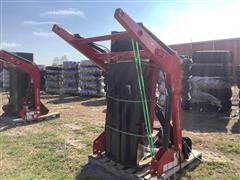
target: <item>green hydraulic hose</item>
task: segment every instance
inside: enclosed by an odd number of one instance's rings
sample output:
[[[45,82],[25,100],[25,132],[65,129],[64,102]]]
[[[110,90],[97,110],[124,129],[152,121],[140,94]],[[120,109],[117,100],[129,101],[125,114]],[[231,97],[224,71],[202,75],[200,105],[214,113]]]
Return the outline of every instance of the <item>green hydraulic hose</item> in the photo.
[[[145,88],[145,84],[144,82],[142,69],[141,60],[139,48],[139,46],[137,42],[135,42],[136,44],[136,48],[137,52],[138,62],[140,73],[140,78],[142,86],[143,94],[144,101],[143,101],[145,105],[145,109],[147,116],[147,125],[149,129],[151,143],[150,144],[150,148],[152,149],[153,153],[154,156],[154,145],[152,135],[152,131],[150,123],[150,118],[149,114],[148,105],[146,100],[147,100]]]
[[[139,77],[140,77],[138,63],[137,55],[136,53],[135,44],[133,40],[132,41],[133,50],[134,54],[134,57],[136,68],[138,80],[139,90],[140,88],[140,94],[142,105],[144,118],[146,126],[147,136],[148,141],[149,145],[151,141],[150,138],[149,133],[149,129],[147,125],[148,124],[147,121],[147,115],[145,109],[145,104],[142,102],[144,101],[142,89],[141,81]]]
[[[136,48],[135,45],[133,38],[132,40],[132,45],[134,53],[134,57],[136,68],[138,80],[139,90],[140,90],[140,94],[142,105],[144,118],[146,127],[148,143],[150,147],[150,152],[153,159],[154,157],[154,147],[152,135],[152,130],[151,130],[149,114],[148,110],[148,106],[146,96],[144,81],[143,76],[141,62],[139,48],[137,41],[136,44]]]

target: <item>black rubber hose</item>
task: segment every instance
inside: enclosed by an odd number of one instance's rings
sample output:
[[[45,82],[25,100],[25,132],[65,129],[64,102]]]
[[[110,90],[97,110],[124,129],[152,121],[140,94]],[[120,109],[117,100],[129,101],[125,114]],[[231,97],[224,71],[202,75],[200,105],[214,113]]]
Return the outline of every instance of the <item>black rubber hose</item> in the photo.
[[[169,141],[172,141],[172,137],[170,137],[171,133],[172,132],[170,132],[172,128],[170,123],[171,121],[171,109],[172,111],[171,106],[172,96],[171,91],[169,87],[167,87],[167,94],[168,94],[166,98],[166,104],[165,121],[165,125],[163,133],[163,147],[168,148],[169,146]]]

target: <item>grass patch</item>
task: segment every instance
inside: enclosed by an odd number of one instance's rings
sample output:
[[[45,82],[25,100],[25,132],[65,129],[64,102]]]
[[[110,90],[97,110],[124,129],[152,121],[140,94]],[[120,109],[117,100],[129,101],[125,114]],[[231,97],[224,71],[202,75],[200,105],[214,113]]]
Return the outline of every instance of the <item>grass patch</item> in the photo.
[[[33,174],[36,175],[40,178],[47,178],[45,177],[52,179],[64,179],[69,178],[65,170],[64,163],[66,155],[65,151],[63,150],[59,150],[55,151],[50,149],[46,149],[44,150],[39,152],[29,157],[28,160],[30,168],[29,170],[31,173],[29,174]]]
[[[80,123],[83,125],[84,130],[89,131],[93,133],[101,133],[104,129],[104,127],[101,127],[95,124],[92,124],[88,122],[84,122]]]
[[[1,135],[0,138],[1,143],[0,150],[3,154],[2,158],[8,161],[12,161],[14,156],[18,161],[21,161],[21,166],[17,167],[16,169],[9,167],[9,170],[2,172],[0,176],[0,179],[72,179],[72,175],[68,171],[67,167],[65,166],[65,162],[68,152],[65,146],[65,142],[53,134],[43,133],[38,134],[30,134],[22,136],[17,136]]]
[[[81,141],[82,143],[82,144],[86,145],[87,148],[91,148],[93,144],[93,139],[88,137],[83,137]]]
[[[43,149],[49,148],[47,149],[51,150],[56,150],[60,149],[64,147],[64,143],[65,143],[63,139],[58,138],[55,134],[49,133],[40,133],[42,134],[38,134],[31,136],[27,136],[26,138],[27,142],[28,140],[33,147],[34,145],[34,148]]]
[[[234,142],[228,141],[229,142],[223,141],[216,143],[216,146],[218,150],[226,154],[233,154],[240,155],[240,142],[236,142],[232,141]]]
[[[4,135],[0,135],[0,140],[1,144],[0,149],[2,156],[2,158],[15,157],[21,157],[26,155],[27,154],[27,150],[24,146],[26,145],[26,143],[23,136],[14,136]]]
[[[232,165],[228,163],[218,162],[210,162],[206,161],[208,162],[202,162],[197,168],[192,171],[186,171],[183,175],[182,179],[194,179],[198,180],[207,179],[211,180],[220,179],[239,179],[240,175],[238,174],[233,173],[238,171],[236,170],[231,168],[232,166]]]
[[[96,179],[96,171],[88,172],[86,166],[88,156],[92,151],[92,146],[93,142],[104,129],[104,121],[102,111],[100,112],[99,106],[90,108],[83,106],[78,102],[70,103],[57,105],[47,104],[52,112],[56,111],[60,111],[61,117],[55,120],[45,121],[38,123],[10,129],[5,131],[0,134],[0,166],[0,179],[22,180],[49,179],[68,179]],[[203,162],[195,170],[186,172],[181,179],[240,179],[239,174],[240,170],[237,166],[239,163],[239,149],[236,143],[239,142],[239,137],[234,135],[211,133],[207,134],[195,133],[185,131],[186,135],[192,138],[193,142],[193,148],[197,149],[200,148],[202,152],[207,151],[222,155],[219,150],[226,152],[226,159],[233,160],[229,163],[211,162]],[[43,99],[44,103],[48,101]],[[226,145],[221,145],[223,143]]]
[[[191,138],[192,142],[193,145],[199,144],[203,144],[203,140],[197,137],[193,137]]]

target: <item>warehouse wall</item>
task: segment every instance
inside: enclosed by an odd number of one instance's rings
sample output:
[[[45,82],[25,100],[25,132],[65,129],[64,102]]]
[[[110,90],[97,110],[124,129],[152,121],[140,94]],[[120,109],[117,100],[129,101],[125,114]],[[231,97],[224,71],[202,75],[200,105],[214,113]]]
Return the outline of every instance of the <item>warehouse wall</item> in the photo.
[[[187,55],[191,56],[193,52],[203,50],[228,50],[232,52],[233,52],[233,66],[240,64],[240,38],[234,38],[230,39],[214,40],[209,41],[197,42],[188,43],[171,45],[170,46],[173,50],[177,51],[179,55]]]

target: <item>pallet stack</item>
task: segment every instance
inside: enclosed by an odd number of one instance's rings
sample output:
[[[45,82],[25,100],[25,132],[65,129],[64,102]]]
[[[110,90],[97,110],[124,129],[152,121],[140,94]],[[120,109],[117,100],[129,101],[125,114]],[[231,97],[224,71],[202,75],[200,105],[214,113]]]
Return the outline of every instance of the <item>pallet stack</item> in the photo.
[[[239,100],[238,105],[240,109],[240,65],[237,65],[235,70],[236,78],[237,86],[239,91],[239,95],[238,98]]]
[[[182,109],[187,110],[190,108],[190,95],[189,93],[190,89],[189,80],[191,75],[190,72],[192,61],[190,57],[186,56],[182,55],[184,56],[180,56],[181,60],[182,76],[182,102],[181,100]]]
[[[190,100],[192,108],[202,111],[224,112],[230,112],[232,103],[231,100],[232,95],[231,86],[229,82],[229,78],[231,75],[230,63],[232,62],[232,53],[228,51],[199,51],[194,53],[193,54],[193,63],[191,69],[192,78],[190,80],[190,84],[191,88],[190,92],[191,96],[191,100]]]
[[[3,69],[0,69],[0,86],[2,90],[3,87]]]
[[[166,105],[166,98],[167,92],[165,84],[165,79],[164,75],[165,76],[163,72],[161,70],[158,74],[157,90],[157,103],[161,108],[162,111],[165,115]]]
[[[45,81],[46,92],[50,94],[56,94],[60,95],[64,92],[62,92],[63,80],[63,68],[60,66],[47,66],[46,69],[46,83]]]
[[[46,75],[46,67],[43,65],[38,65],[38,67],[40,71],[40,79],[41,77],[40,86],[40,90],[42,91],[46,91],[45,85]]]
[[[187,110],[189,110],[190,106],[190,92],[189,94],[190,89],[189,80],[191,76],[190,72],[192,61],[190,57],[183,55],[181,56],[180,56],[182,72],[182,92],[181,101],[182,109]],[[166,105],[166,90],[164,73],[160,71],[158,75],[157,92],[157,102],[160,106],[164,112],[164,110]]]
[[[2,69],[1,73],[0,71],[0,76],[1,86],[4,90],[8,90],[10,86],[10,75],[8,70],[4,69]]]
[[[62,90],[63,94],[73,95],[77,95],[78,93],[78,72],[79,62],[71,61],[64,61],[63,64],[63,85]]]
[[[104,79],[102,75],[102,70],[88,60],[83,60],[82,62],[81,60],[79,71],[79,84],[80,96],[89,96],[100,97],[105,96],[104,87]]]

